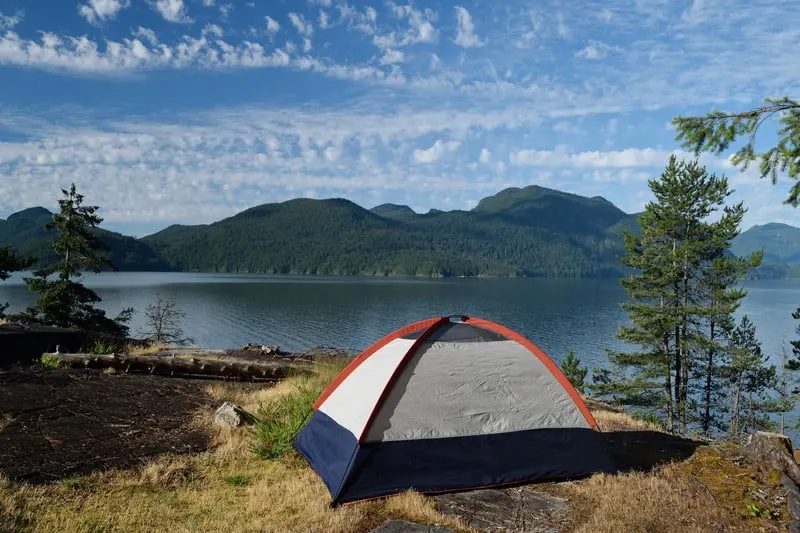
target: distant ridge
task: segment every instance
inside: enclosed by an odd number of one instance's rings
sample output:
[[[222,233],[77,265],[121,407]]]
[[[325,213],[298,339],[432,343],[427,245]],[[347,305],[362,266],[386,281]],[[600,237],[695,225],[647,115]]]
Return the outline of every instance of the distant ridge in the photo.
[[[473,209],[448,211],[432,209],[422,215],[405,205],[385,203],[368,210],[344,198],[318,199],[299,198],[256,206],[211,224],[193,225],[174,224],[141,240],[100,229],[101,239],[111,246],[111,259],[122,270],[233,272],[321,275],[552,277],[618,277],[625,274],[618,258],[624,254],[623,231],[639,232],[638,214],[627,214],[602,196],[587,197],[535,185],[505,189],[480,200]],[[740,256],[764,247],[767,260],[756,277],[788,277],[800,272],[800,229],[783,224],[765,224],[751,228],[735,239],[733,251]],[[53,234],[42,230],[53,214],[43,207],[32,207],[0,220],[0,244],[10,244],[45,263],[54,259],[50,246]]]

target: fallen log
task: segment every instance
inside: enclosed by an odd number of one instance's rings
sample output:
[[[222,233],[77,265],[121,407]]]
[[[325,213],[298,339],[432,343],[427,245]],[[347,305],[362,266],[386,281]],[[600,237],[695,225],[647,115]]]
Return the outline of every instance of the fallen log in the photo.
[[[114,369],[128,373],[143,373],[183,377],[209,377],[266,381],[280,380],[290,374],[313,372],[311,365],[290,361],[255,362],[205,358],[186,356],[182,357],[147,355],[107,354],[109,355],[50,353],[46,356],[57,359],[62,366],[74,368]]]

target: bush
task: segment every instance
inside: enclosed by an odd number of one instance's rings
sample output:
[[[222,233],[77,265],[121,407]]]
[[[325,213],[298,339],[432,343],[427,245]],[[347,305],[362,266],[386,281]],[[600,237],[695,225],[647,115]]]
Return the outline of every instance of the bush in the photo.
[[[292,445],[294,438],[310,417],[313,410],[313,404],[322,392],[321,388],[309,382],[301,382],[295,392],[260,403],[257,416],[258,420],[253,428],[254,442],[251,446],[251,450],[256,454],[267,459],[275,459],[281,457],[292,449]]]
[[[40,365],[46,368],[59,368],[62,364],[62,360],[58,356],[51,354],[43,354],[40,359]]]

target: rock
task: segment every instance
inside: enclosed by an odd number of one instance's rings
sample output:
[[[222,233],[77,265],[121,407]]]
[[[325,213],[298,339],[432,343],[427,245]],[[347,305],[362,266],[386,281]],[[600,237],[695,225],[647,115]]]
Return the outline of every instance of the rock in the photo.
[[[390,520],[373,529],[368,533],[454,533],[453,529],[436,526],[429,526],[403,520]]]
[[[237,427],[246,424],[251,424],[255,422],[255,417],[238,406],[230,402],[226,401],[216,410],[214,420],[216,424],[229,427]]]
[[[459,517],[465,525],[482,531],[493,532],[538,533],[557,533],[561,522],[566,517],[568,510],[567,500],[562,499],[523,487],[503,490],[491,489],[441,495],[436,497],[439,511],[444,514]]]

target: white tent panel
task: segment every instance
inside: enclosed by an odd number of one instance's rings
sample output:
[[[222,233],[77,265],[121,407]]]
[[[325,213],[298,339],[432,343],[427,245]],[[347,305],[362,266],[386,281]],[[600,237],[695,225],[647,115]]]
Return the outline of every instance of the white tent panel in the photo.
[[[385,345],[361,363],[331,394],[320,406],[319,410],[327,415],[358,438],[362,432],[374,408],[394,371],[415,341],[411,339],[395,339]]]
[[[515,341],[505,341],[470,343],[446,342],[424,342],[408,363],[384,402],[367,434],[366,441],[391,441],[480,435],[541,428],[591,427],[567,392],[537,356]]]

